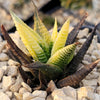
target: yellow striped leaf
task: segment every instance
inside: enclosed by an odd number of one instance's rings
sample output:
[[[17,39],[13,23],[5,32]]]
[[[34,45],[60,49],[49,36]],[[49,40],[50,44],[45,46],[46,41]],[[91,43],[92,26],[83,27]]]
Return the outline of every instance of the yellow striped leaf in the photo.
[[[64,69],[64,68],[68,63],[69,65],[69,63],[72,59],[74,55],[74,53],[77,43],[73,43],[75,44],[72,44],[62,48],[56,52],[53,56],[51,56],[47,63],[48,64],[50,64],[58,66],[63,69]]]
[[[55,22],[52,35],[51,38],[54,43],[57,37],[57,19],[55,17]]]
[[[41,20],[38,14],[38,12],[37,8],[33,2],[35,8],[34,17],[34,30],[39,34],[40,34],[42,38],[46,41],[46,43],[50,45],[51,39],[50,33],[49,32]]]
[[[55,42],[54,43],[51,54],[51,57],[55,52],[64,47],[67,39],[69,30],[69,25],[70,23],[69,18],[64,24],[61,29],[57,37]]]
[[[35,60],[39,60],[41,62],[45,63],[47,60],[47,58],[44,52],[37,42],[35,40],[31,34],[28,34],[26,29],[24,29],[22,25],[18,24],[17,25],[17,29],[20,36],[24,44],[32,56]]]

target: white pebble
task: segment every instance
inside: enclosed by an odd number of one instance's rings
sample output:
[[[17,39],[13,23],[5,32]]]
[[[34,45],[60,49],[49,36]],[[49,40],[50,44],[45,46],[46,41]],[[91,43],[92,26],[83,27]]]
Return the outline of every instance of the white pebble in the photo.
[[[10,99],[5,93],[1,92],[0,93],[0,100],[10,100]]]
[[[100,86],[98,87],[97,88],[96,92],[100,95]]]
[[[8,60],[8,65],[11,66],[15,66],[19,65],[19,63],[11,59]]]
[[[2,78],[3,77],[4,71],[1,67],[0,70],[0,82]]]
[[[10,76],[3,76],[2,86],[3,90],[8,90],[13,83],[14,85],[15,80]]]
[[[20,75],[18,75],[16,80],[15,84],[13,84],[10,88],[10,89],[12,92],[16,92],[19,91],[19,90],[21,86],[21,82],[23,82],[23,80]]]
[[[17,69],[18,71],[18,67],[16,66],[8,66],[8,72],[7,75],[9,76],[13,76],[11,77],[16,76],[17,76],[18,72]]]
[[[100,57],[100,51],[98,50],[94,50],[92,54],[94,57],[95,55],[98,60]]]
[[[77,95],[76,94],[76,90],[73,88],[69,86],[65,87],[62,88],[64,92],[66,95],[71,97],[75,99]]]
[[[86,86],[96,86],[97,84],[97,79],[85,80],[86,79],[82,80],[83,85]]]
[[[35,97],[37,98],[29,99],[32,100],[45,100],[45,98]]]
[[[23,100],[23,95],[16,92],[14,92],[14,95],[17,100]]]
[[[78,41],[82,44],[87,40],[85,39],[79,39]]]
[[[44,98],[47,96],[47,92],[45,91],[40,90],[36,90],[31,94],[35,97],[39,97]]]
[[[23,82],[20,84],[30,92],[32,92],[32,89],[29,87],[31,86],[29,86],[24,82]]]
[[[7,43],[6,41],[2,41],[4,42],[0,42],[0,54],[2,51],[5,47]]]
[[[99,74],[98,81],[99,87],[100,85],[100,76]]]
[[[3,40],[1,36],[0,37],[0,42],[4,41]]]
[[[93,89],[90,87],[82,87],[77,90],[78,96],[78,100],[82,100],[82,98],[88,98],[90,100],[94,100]]]
[[[30,92],[25,88],[21,87],[19,90],[20,95],[21,94],[24,94],[26,92]]]
[[[92,61],[95,61],[97,59],[96,56],[92,55],[91,57]]]
[[[5,53],[1,53],[0,56],[0,61],[7,61],[9,59],[7,55]]]
[[[12,94],[13,95],[11,91],[6,91],[6,94],[10,97],[8,98],[12,98]]]
[[[7,62],[5,61],[1,62],[0,63],[0,67],[8,65],[7,64]]]
[[[23,95],[23,100],[29,100],[33,98],[34,98],[32,94],[29,92],[25,92]]]

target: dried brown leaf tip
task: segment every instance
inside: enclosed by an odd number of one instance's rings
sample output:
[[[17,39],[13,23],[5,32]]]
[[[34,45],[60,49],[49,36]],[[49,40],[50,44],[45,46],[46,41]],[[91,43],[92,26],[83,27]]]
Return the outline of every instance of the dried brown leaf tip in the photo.
[[[76,86],[89,74],[97,65],[100,61],[100,59],[96,61],[89,65],[87,65],[82,68],[78,71],[72,75],[69,76],[59,81],[58,80],[57,86],[61,88],[62,87],[67,86],[71,86],[75,87]]]
[[[7,40],[8,45],[7,45],[13,54],[13,55],[17,57],[21,63],[26,64],[30,63],[31,61],[29,57],[17,47],[17,46],[10,37],[7,32],[3,25],[1,27],[1,31],[5,39],[6,40]]]

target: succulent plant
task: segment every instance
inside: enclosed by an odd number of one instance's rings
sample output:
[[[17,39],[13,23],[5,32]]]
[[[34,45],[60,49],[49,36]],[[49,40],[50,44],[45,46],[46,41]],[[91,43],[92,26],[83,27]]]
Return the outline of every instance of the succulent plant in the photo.
[[[92,41],[97,26],[96,26],[83,45],[77,54],[75,56],[74,54],[76,46],[80,43],[76,42],[75,41],[75,40],[78,34],[78,32],[80,28],[83,24],[87,15],[87,14],[84,15],[82,19],[73,30],[69,33],[69,28],[70,20],[68,19],[63,25],[59,32],[58,33],[57,26],[57,20],[55,17],[55,22],[52,34],[49,33],[49,32],[41,20],[39,16],[38,11],[34,3],[33,3],[35,8],[34,17],[34,29],[32,29],[28,26],[19,18],[12,12],[11,11],[11,15],[13,19],[18,32],[25,46],[31,55],[31,57],[25,54],[24,51],[20,50],[13,41],[8,34],[3,25],[1,26],[1,30],[4,37],[7,41],[8,45],[7,44],[9,54],[10,54],[13,59],[18,61],[19,63],[20,61],[19,71],[22,76],[23,80],[33,88],[33,87],[37,86],[37,83],[41,85],[46,87],[47,84],[45,84],[51,80],[56,80],[57,86],[59,87],[68,86],[66,85],[74,86],[78,85],[81,80],[89,73],[90,73],[100,60],[98,60],[87,66],[85,66],[81,69],[78,72],[77,70],[78,66],[81,62]],[[27,67],[30,71],[31,74],[28,73],[23,70],[22,65],[25,67]]]

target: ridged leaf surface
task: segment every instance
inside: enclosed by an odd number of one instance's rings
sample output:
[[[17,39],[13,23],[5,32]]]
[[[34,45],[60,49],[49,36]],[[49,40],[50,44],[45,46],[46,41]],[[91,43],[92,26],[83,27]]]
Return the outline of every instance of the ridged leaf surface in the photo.
[[[66,40],[68,36],[69,28],[70,21],[68,20],[67,20],[62,27],[57,37],[55,42],[54,43],[51,54],[52,55],[57,51],[65,46]]]
[[[42,51],[44,50],[40,47],[46,48],[45,45],[45,43],[39,35],[33,30],[29,27],[19,18],[12,12],[11,13],[12,17],[14,21],[15,25],[22,40],[28,50],[32,56],[35,60],[38,60],[42,62],[46,62],[47,60],[47,58],[44,52],[46,50]]]
[[[76,43],[74,44],[69,45],[65,47],[64,47],[56,52],[48,61],[47,64],[50,64],[58,66],[63,69],[64,69],[64,68],[68,63],[69,65],[69,63],[72,59],[74,55],[74,52],[76,47]]]
[[[57,19],[55,17],[55,22],[52,35],[51,38],[54,43],[57,37]]]
[[[41,20],[38,14],[38,12],[36,6],[34,4],[35,9],[34,16],[34,29],[39,35],[40,33],[40,35],[45,41],[48,45],[50,45],[51,39],[50,33],[49,32]]]

